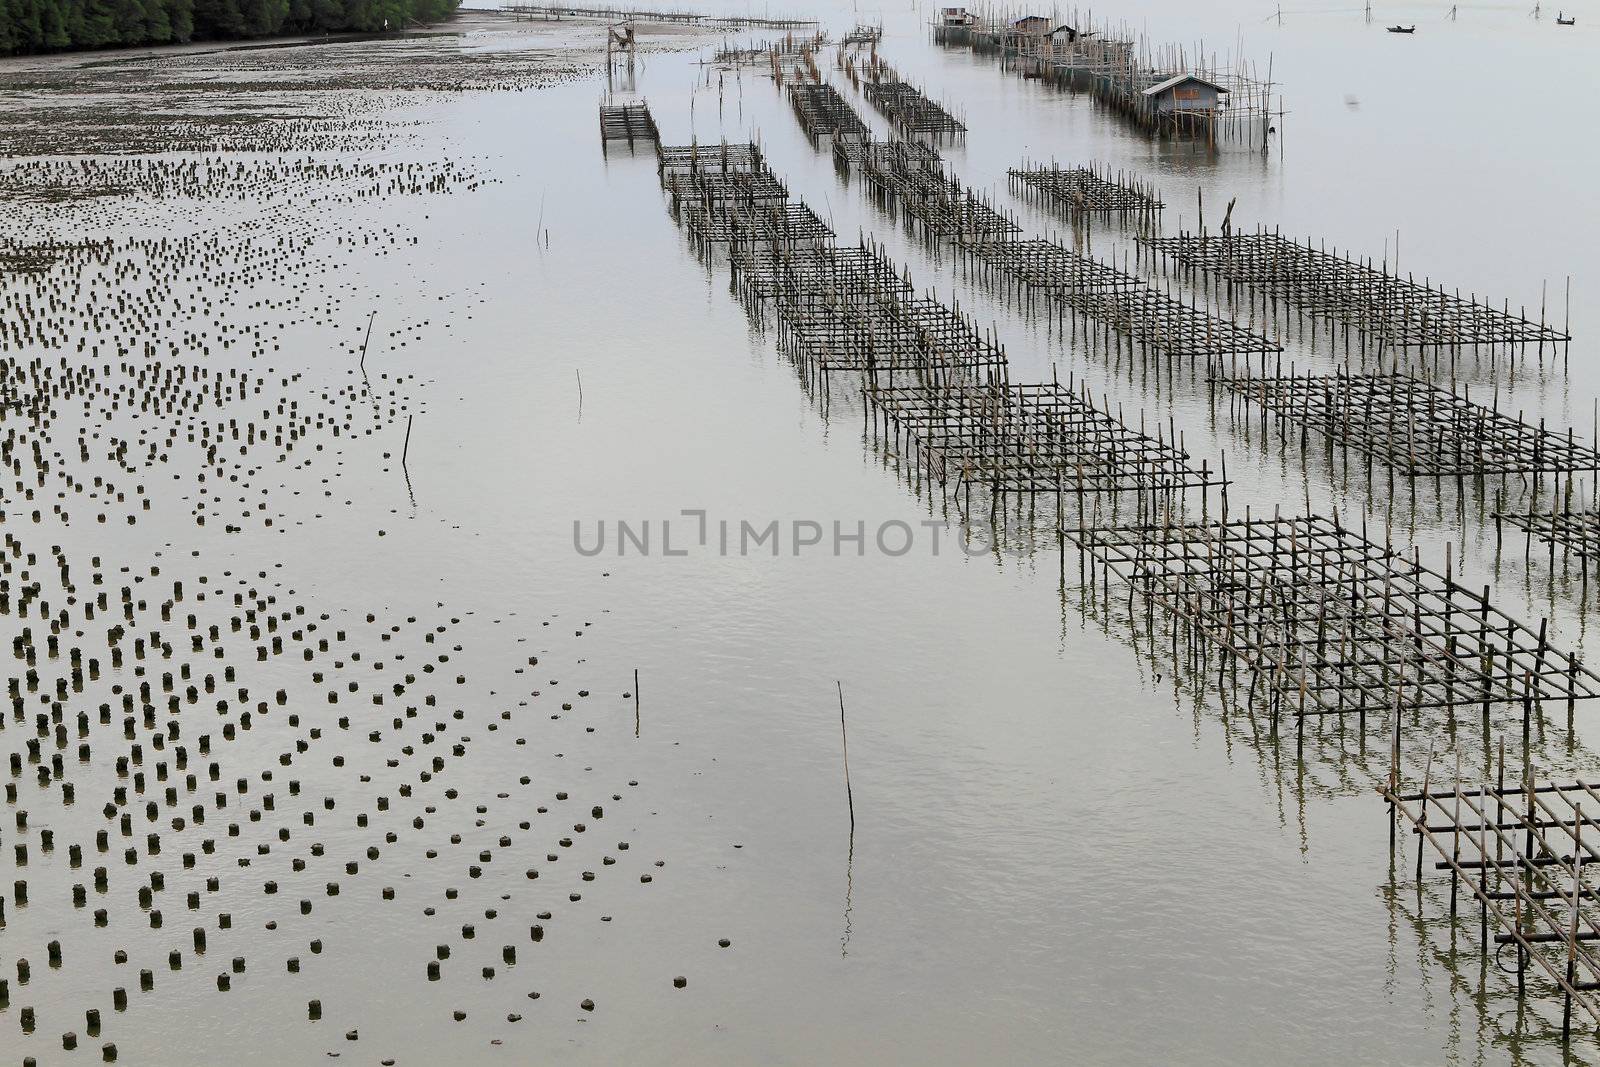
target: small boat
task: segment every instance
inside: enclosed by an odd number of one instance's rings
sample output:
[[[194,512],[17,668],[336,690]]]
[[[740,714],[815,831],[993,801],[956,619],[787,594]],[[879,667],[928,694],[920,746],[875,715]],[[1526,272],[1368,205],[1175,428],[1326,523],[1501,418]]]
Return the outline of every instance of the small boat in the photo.
[[[1408,27],[1396,25],[1387,27],[1387,31],[1391,33],[1408,34],[1414,33],[1416,28],[1414,24]]]
[[[1559,12],[1556,21],[1557,25],[1566,26],[1571,26],[1575,24],[1575,17],[1565,18]]]

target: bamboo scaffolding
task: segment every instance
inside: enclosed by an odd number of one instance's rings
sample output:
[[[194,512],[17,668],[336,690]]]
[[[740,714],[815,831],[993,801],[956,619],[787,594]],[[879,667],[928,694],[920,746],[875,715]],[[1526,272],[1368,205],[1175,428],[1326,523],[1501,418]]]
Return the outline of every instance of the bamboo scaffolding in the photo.
[[[1421,565],[1419,554],[1406,555],[1319,515],[1241,520],[1080,530],[1080,573],[1091,592],[1097,587],[1089,563],[1099,564],[1106,597],[1113,574],[1150,608],[1160,607],[1182,625],[1173,631],[1174,657],[1204,678],[1213,652],[1218,688],[1248,686],[1244,702],[1266,706],[1276,734],[1279,717],[1355,716],[1361,721],[1395,708],[1413,716],[1425,709],[1447,709],[1439,725],[1454,724],[1455,709],[1478,707],[1487,727],[1494,706],[1542,708],[1545,701],[1573,702],[1600,696],[1600,678],[1548,642],[1547,624],[1532,628],[1493,607],[1486,587],[1481,595]]]
[[[777,40],[755,42],[742,46],[732,43],[724,45],[713,53],[709,64],[720,67],[769,66],[776,76],[780,74],[784,61],[804,60],[826,46],[829,40],[826,32],[820,31],[802,37],[791,33]]]
[[[825,83],[801,83],[790,84],[788,91],[791,103],[800,124],[814,148],[819,147],[822,138],[852,137],[864,140],[870,137],[870,131],[859,115],[832,86]]]
[[[617,105],[600,105],[599,120],[603,148],[606,142],[614,140],[626,140],[631,151],[637,141],[647,141],[653,144],[659,143],[659,133],[647,103],[641,102]]]
[[[1146,226],[1153,224],[1164,206],[1155,188],[1127,172],[1110,170],[1096,165],[1062,168],[1053,163],[1047,166],[1037,165],[1009,169],[1008,176],[1012,190],[1074,218],[1087,215],[1114,216]]]
[[[1185,279],[1209,278],[1232,307],[1243,304],[1275,320],[1290,307],[1344,327],[1347,347],[1351,331],[1357,335],[1365,353],[1368,342],[1391,348],[1439,348],[1455,353],[1505,346],[1536,346],[1541,362],[1547,345],[1552,356],[1570,343],[1570,335],[1546,319],[1547,309],[1541,305],[1537,321],[1524,308],[1513,312],[1507,300],[1497,309],[1485,299],[1399,273],[1387,260],[1375,262],[1307,241],[1302,244],[1265,229],[1250,233],[1184,233],[1177,236],[1140,238],[1143,250],[1172,264]]]
[[[966,125],[940,104],[931,100],[919,89],[903,81],[896,79],[884,81],[868,81],[862,85],[862,91],[868,101],[884,115],[895,129],[906,136],[930,135],[942,138],[960,139],[966,133]]]
[[[1600,564],[1600,510],[1592,500],[1573,508],[1571,487],[1565,493],[1558,493],[1553,509],[1512,512],[1499,511],[1495,514],[1497,554],[1502,549],[1504,525],[1508,524],[1524,533],[1524,560],[1531,560],[1533,543],[1536,539],[1547,547],[1552,566],[1559,550],[1563,563],[1576,554],[1583,568],[1585,589],[1587,585],[1587,572],[1590,566]],[[1585,591],[1584,601],[1589,600]]]
[[[840,45],[848,47],[875,46],[881,39],[883,34],[883,28],[881,24],[870,24],[858,23],[840,39]]]
[[[1058,508],[1057,535],[1061,546],[1066,501],[1076,500],[1081,525],[1088,494],[1136,495],[1139,516],[1153,516],[1182,503],[1185,491],[1226,484],[1205,462],[1195,467],[1174,436],[1135,430],[1094,404],[1087,390],[1057,383],[1012,385],[1003,346],[955,306],[916,293],[909,278],[873,243],[842,249],[802,203],[776,194],[783,184],[767,170],[758,150],[723,145],[709,148],[670,146],[661,149],[663,185],[671,191],[676,215],[698,245],[726,239],[731,286],[756,320],[776,319],[778,349],[827,396],[833,376],[844,374],[860,382],[866,397],[863,418],[912,457],[913,468],[969,503],[974,489],[995,504],[1009,496],[1053,495]],[[766,190],[767,199],[753,200],[755,189]],[[906,159],[927,159],[912,151]]]
[[[1055,242],[1023,237],[1020,225],[949,173],[937,151],[928,145],[902,140],[883,142],[852,137],[835,140],[833,151],[840,175],[860,174],[874,203],[915,230],[930,244],[953,243],[969,271],[991,284],[1026,297],[1042,296],[1044,309],[1054,320],[1081,319],[1087,335],[1091,319],[1145,352],[1171,360],[1188,360],[1192,369],[1218,358],[1279,353],[1282,346],[1252,329],[1214,315],[1182,297]],[[1040,305],[1027,298],[1030,309]]]
[[[674,174],[725,175],[736,173],[755,173],[766,170],[762,152],[756,144],[720,142],[711,144],[657,145],[658,171],[663,177]]]
[[[1588,866],[1600,860],[1600,825],[1591,814],[1600,810],[1600,794],[1590,782],[1537,783],[1526,762],[1521,782],[1506,784],[1503,754],[1496,782],[1460,780],[1440,789],[1425,776],[1421,791],[1402,792],[1396,773],[1377,788],[1390,807],[1393,822],[1406,826],[1417,839],[1416,867],[1420,894],[1426,850],[1435,856],[1431,870],[1449,873],[1449,918],[1459,920],[1461,889],[1476,903],[1479,952],[1500,958],[1504,949],[1513,950],[1513,964],[1500,968],[1514,974],[1519,1000],[1528,996],[1530,973],[1561,998],[1563,1042],[1570,1041],[1575,1008],[1588,1017],[1590,1028],[1600,1024],[1600,1002],[1591,994],[1600,989],[1600,896],[1588,876]]]
[[[1404,374],[1349,374],[1341,370],[1332,375],[1212,378],[1212,385],[1235,399],[1254,404],[1274,415],[1281,429],[1289,423],[1323,434],[1330,454],[1337,449],[1347,456],[1350,451],[1388,465],[1404,477],[1462,478],[1517,474],[1532,476],[1535,489],[1547,473],[1559,485],[1561,478],[1581,471],[1600,476],[1600,451],[1578,442],[1570,429],[1561,434],[1547,430],[1542,418],[1536,426],[1498,410],[1498,394],[1490,407],[1472,401],[1469,387],[1463,395]],[[1230,417],[1240,418],[1239,404],[1229,403]]]
[[[950,491],[976,484],[993,495],[1042,494],[1056,497],[1059,502],[1093,493],[1136,493],[1169,501],[1183,489],[1203,489],[1221,482],[1206,466],[1193,466],[1187,453],[1162,437],[1134,430],[1093,404],[1086,389],[1076,390],[1071,383],[963,385],[951,387],[874,387],[869,394],[877,424],[925,469],[928,476]]]

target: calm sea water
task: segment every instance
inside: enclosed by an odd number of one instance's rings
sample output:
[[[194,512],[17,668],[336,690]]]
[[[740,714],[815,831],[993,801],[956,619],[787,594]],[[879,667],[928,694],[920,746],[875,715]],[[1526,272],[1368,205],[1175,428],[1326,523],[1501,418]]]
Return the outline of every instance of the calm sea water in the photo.
[[[1137,666],[1127,651],[1061,611],[1049,556],[1022,566],[919,552],[902,559],[657,559],[609,564],[632,604],[617,621],[637,638],[653,692],[672,694],[670,730],[716,758],[708,818],[746,846],[719,902],[746,926],[732,1000],[717,1006],[715,1036],[664,1019],[637,1045],[597,1037],[596,1053],[735,1061],[966,1062],[997,1054],[1031,1062],[1419,1062],[1560,1058],[1548,1040],[1520,1040],[1502,975],[1483,977],[1468,942],[1454,958],[1447,928],[1407,890],[1391,898],[1384,812],[1357,770],[1333,796],[1308,795],[1291,759],[1263,757]],[[927,41],[928,9],[817,11],[831,27],[882,17],[884,58],[967,117],[967,143],[947,153],[967,181],[1005,201],[1004,170],[1026,157],[1100,161],[1146,174],[1165,193],[1169,228],[1237,197],[1236,216],[1380,256],[1398,246],[1406,269],[1530,307],[1572,285],[1570,373],[1541,373],[1532,360],[1500,386],[1512,406],[1587,430],[1599,380],[1590,366],[1595,213],[1583,207],[1591,154],[1583,116],[1595,82],[1593,27],[1558,28],[1512,7],[1464,7],[1453,22],[1439,6],[1285,13],[1281,23],[1253,5],[1143,5],[1117,13],[1151,37],[1270,62],[1288,110],[1272,154],[1198,152],[1152,142],[1094,106]],[[531,135],[522,149],[498,145],[527,176],[503,195],[553,215],[549,249],[527,255],[528,232],[506,233],[502,260],[530,279],[524,308],[490,301],[520,362],[513,387],[484,375],[503,408],[461,452],[483,458],[499,443],[528,459],[525,494],[504,494],[518,464],[486,463],[448,489],[462,514],[494,497],[495,527],[524,535],[529,581],[547,581],[570,517],[660,517],[702,507],[718,518],[917,519],[923,515],[900,483],[864,454],[851,413],[822,418],[668,223],[647,160],[597,159],[589,139],[589,87],[514,105]],[[759,136],[776,171],[843,234],[872,232],[941,292],[955,283],[812,151],[768,79],[725,75],[708,85],[689,64],[652,57],[637,80],[669,142]],[[1198,455],[1232,454],[1238,501],[1294,509],[1309,489],[1319,509],[1384,506],[1304,476],[1297,460],[1252,455],[1225,424],[1213,429],[1200,388],[1118,374],[966,287],[961,303],[998,324],[1019,377],[1071,370],[1151,420],[1173,418]],[[1494,577],[1484,523],[1422,497],[1412,536],[1437,558],[1449,539],[1470,580]],[[1500,575],[1499,592],[1522,611],[1553,610],[1563,641],[1583,643],[1573,602],[1514,570]],[[849,859],[831,686],[846,683],[857,832]],[[1418,22],[1411,38],[1383,33],[1387,21]],[[585,408],[578,422],[572,370],[582,370]],[[1326,354],[1292,351],[1289,358],[1325,366]],[[1479,73],[1525,71],[1511,84]]]
[[[600,153],[594,117],[605,87],[597,79],[532,93],[454,96],[416,108],[429,123],[383,158],[467,158],[499,184],[401,211],[418,245],[354,278],[394,320],[421,319],[432,296],[459,310],[450,332],[384,355],[385,370],[425,381],[407,458],[416,506],[392,473],[351,471],[352,504],[316,523],[232,548],[242,572],[273,564],[322,603],[472,615],[485,635],[457,660],[475,678],[521,662],[515,635],[594,630],[556,652],[564,685],[588,684],[617,704],[565,771],[647,791],[621,818],[663,868],[650,896],[600,880],[591,900],[616,918],[520,963],[546,992],[515,1025],[473,964],[430,984],[422,972],[435,940],[411,909],[340,912],[321,980],[346,992],[348,1024],[304,1025],[304,990],[272,977],[222,1009],[204,977],[121,1022],[125,1063],[267,1063],[399,1055],[400,1062],[765,1063],[1481,1063],[1562,1061],[1548,1009],[1519,1012],[1507,978],[1475,954],[1475,930],[1453,935],[1431,890],[1423,903],[1391,849],[1371,767],[1296,762],[1182,693],[1061,595],[1053,549],[1023,559],[931,549],[930,506],[863,444],[859,407],[843,398],[823,413],[669,217],[650,154]],[[1040,232],[1061,223],[1008,197],[1004,171],[1025,158],[1100,162],[1141,172],[1165,194],[1169,231],[1236,198],[1234,217],[1381,256],[1460,288],[1536,307],[1546,281],[1558,322],[1571,276],[1570,366],[1462,370],[1509,406],[1588,433],[1596,400],[1600,217],[1588,203],[1600,20],[1562,29],[1515,6],[1405,5],[1275,13],[1267,4],[1142,2],[1115,12],[1151,38],[1270,61],[1287,110],[1269,155],[1152,142],[1097,106],[928,41],[929,8],[816,8],[828,29],[882,19],[884,59],[966,116],[968,139],[945,152],[968,183],[1010,203]],[[1020,381],[1073,373],[1134,418],[1174,423],[1198,458],[1229,456],[1233,507],[1366,511],[1381,525],[1389,505],[1213,421],[1202,382],[1119,370],[992,298],[906,236],[809,146],[769,77],[709,70],[685,52],[646,55],[633,79],[670,143],[759,137],[776,172],[843,235],[873,234],[915,277],[998,329]],[[1490,583],[1514,614],[1551,614],[1558,644],[1594,654],[1575,590],[1515,558],[1498,569],[1479,500],[1426,490],[1396,502],[1396,532],[1439,565],[1448,542],[1467,583]],[[689,539],[701,509],[710,522],[906,523],[919,534],[912,552],[720,554]],[[653,521],[651,554],[575,551],[574,526]],[[483,780],[562,766],[531,724],[537,755],[495,740],[478,752]],[[517,879],[471,890],[526,924]],[[839,684],[848,709],[853,840],[840,755]],[[307,327],[290,358],[316,366],[328,338]],[[1330,352],[1297,345],[1285,357],[1330,368]],[[1094,231],[1097,250],[1132,248],[1114,227]],[[56,1063],[58,1040],[48,1033],[26,1052]],[[1596,745],[1596,711],[1579,708],[1579,736]],[[1572,1057],[1600,1060],[1594,1035],[1582,1035]],[[662,520],[687,555],[662,552]],[[877,130],[882,118],[846,91]]]

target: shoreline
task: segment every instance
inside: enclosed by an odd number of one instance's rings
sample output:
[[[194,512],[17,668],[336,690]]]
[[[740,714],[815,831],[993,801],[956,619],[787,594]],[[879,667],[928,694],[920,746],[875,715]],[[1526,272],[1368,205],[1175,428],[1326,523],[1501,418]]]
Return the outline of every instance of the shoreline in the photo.
[[[255,37],[196,39],[180,42],[157,42],[89,48],[64,48],[59,50],[0,53],[0,75],[15,64],[44,60],[58,61],[80,59],[90,66],[94,60],[119,60],[142,55],[192,55],[303,47],[330,44],[399,40],[424,36],[448,35],[459,32],[452,27],[479,17],[498,18],[500,12],[487,9],[462,8],[447,19],[396,32],[349,31],[301,32]]]

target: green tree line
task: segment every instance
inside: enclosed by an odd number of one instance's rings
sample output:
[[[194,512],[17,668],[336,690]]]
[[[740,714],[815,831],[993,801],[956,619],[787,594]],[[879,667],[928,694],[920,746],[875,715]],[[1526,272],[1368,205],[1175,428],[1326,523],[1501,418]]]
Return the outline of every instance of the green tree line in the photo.
[[[332,31],[372,32],[443,20],[455,11],[461,0],[0,0],[0,55],[209,40],[223,40]]]

